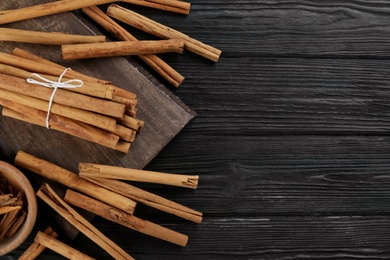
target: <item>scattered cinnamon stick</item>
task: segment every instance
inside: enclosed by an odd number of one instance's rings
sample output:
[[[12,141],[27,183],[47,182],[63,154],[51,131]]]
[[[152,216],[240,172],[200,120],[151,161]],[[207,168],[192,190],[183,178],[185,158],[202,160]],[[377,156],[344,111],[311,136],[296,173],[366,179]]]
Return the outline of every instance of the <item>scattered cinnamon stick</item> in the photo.
[[[16,29],[10,28],[0,28],[0,41],[8,41],[19,42],[40,44],[55,45],[73,44],[86,43],[106,42],[106,37],[101,35],[91,36],[85,35],[81,35],[69,34],[58,32],[44,32],[25,30]]]
[[[207,45],[184,34],[178,31],[154,21],[148,18],[137,13],[127,9],[119,6],[115,4],[111,4],[107,10],[107,14],[112,17],[121,21],[138,29],[142,30],[148,33],[164,39],[172,39],[176,38],[184,40],[184,47],[188,50],[206,58],[215,62],[218,61],[221,54],[221,51],[209,45]]]
[[[95,6],[91,6],[82,9],[82,11],[98,24],[117,38],[124,41],[137,41],[137,39],[121,26],[103,12],[102,10]],[[181,75],[169,65],[157,56],[158,55],[151,54],[147,55],[137,55],[142,60],[148,65],[155,71],[164,78],[175,87],[179,87],[182,83],[184,81],[184,77]],[[139,2],[148,3],[149,1],[140,0]],[[180,2],[181,1],[172,0],[176,2]]]
[[[36,194],[40,198],[64,218],[81,232],[93,241],[102,248],[115,259],[122,260],[134,259],[127,253],[116,244],[108,238],[85,219],[58,196],[51,188],[48,184],[43,184]]]
[[[108,4],[106,3],[116,2],[113,0],[82,0],[84,1],[76,0],[61,0],[59,1],[51,2],[17,9],[0,11],[0,24],[4,24],[19,21],[50,15],[74,10],[93,5]]]
[[[22,151],[19,151],[15,158],[15,165],[22,167],[44,177],[55,181],[73,189],[77,190],[117,208],[131,214],[133,213],[136,205],[134,201],[116,193],[103,188],[86,180],[81,178],[76,174],[49,162],[38,158]]]
[[[166,199],[162,197],[129,184],[121,181],[110,179],[94,178],[82,177],[87,180],[105,188],[129,198],[135,201],[177,216],[194,222],[199,224],[202,220],[202,213],[184,206],[180,204]]]
[[[188,188],[195,189],[197,188],[199,176],[195,176],[165,173],[150,171],[135,169],[113,166],[97,164],[89,163],[79,163],[78,170],[79,168],[79,176],[83,177],[98,178],[113,179],[153,183],[169,185]]]
[[[65,195],[64,200],[69,203],[73,205],[91,212],[108,220],[132,229],[151,236],[176,244],[182,246],[186,246],[188,240],[188,236],[169,229],[145,220],[138,218],[135,216],[127,213],[101,202],[79,193],[68,189]]]
[[[27,250],[23,252],[23,254],[17,259],[20,260],[31,260],[36,259],[45,249],[47,247],[35,241],[27,248]],[[58,236],[58,234],[49,226],[42,232],[48,236],[55,238],[59,237]]]
[[[94,43],[78,44],[62,45],[62,57],[64,60],[93,58],[106,57],[122,56],[139,55],[147,54],[166,53],[170,52],[183,53],[184,43],[181,39],[170,39],[168,40],[138,41],[126,41],[114,42]]]
[[[69,259],[78,260],[92,260],[95,258],[90,257],[83,253],[79,251],[60,241],[53,237],[48,235],[43,232],[39,231],[36,236],[35,235],[34,241],[45,247],[50,249],[55,252]]]
[[[189,15],[190,9],[191,4],[187,2],[180,1],[174,0],[120,0],[123,2],[139,5],[153,8],[177,13]]]

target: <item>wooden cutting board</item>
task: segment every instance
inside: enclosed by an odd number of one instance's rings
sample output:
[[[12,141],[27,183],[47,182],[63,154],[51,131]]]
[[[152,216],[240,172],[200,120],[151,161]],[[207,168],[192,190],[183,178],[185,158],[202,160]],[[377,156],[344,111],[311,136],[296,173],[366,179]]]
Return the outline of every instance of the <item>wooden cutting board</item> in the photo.
[[[8,158],[13,159],[17,151],[21,150],[51,162],[76,173],[79,162],[89,162],[133,168],[142,168],[152,160],[197,114],[184,104],[164,86],[160,84],[137,63],[122,57],[114,58],[105,58],[66,62],[62,61],[60,46],[54,46],[16,43],[12,42],[0,42],[0,51],[9,53],[16,47],[23,49],[88,75],[111,81],[114,85],[128,90],[137,94],[138,102],[137,118],[146,122],[142,132],[138,134],[128,154],[122,153],[63,133],[0,116],[0,151]],[[69,12],[3,25],[4,27],[33,30],[35,31],[60,32],[87,35],[93,35],[99,29],[90,27],[92,23],[85,17],[77,16]],[[1,0],[0,5],[0,10],[8,10],[48,2],[41,0]],[[88,23],[89,27],[84,24]]]

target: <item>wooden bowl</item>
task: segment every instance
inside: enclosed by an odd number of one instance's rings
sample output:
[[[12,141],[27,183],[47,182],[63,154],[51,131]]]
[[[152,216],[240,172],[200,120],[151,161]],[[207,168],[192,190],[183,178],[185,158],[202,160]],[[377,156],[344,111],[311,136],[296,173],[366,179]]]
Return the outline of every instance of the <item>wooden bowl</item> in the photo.
[[[5,162],[0,161],[0,177],[5,177],[10,185],[17,191],[23,191],[23,199],[24,207],[27,212],[27,216],[23,225],[19,229],[11,238],[7,238],[3,239],[0,243],[0,256],[9,253],[21,245],[26,239],[30,234],[35,224],[37,213],[37,203],[36,196],[34,190],[29,181],[24,174],[15,167]]]

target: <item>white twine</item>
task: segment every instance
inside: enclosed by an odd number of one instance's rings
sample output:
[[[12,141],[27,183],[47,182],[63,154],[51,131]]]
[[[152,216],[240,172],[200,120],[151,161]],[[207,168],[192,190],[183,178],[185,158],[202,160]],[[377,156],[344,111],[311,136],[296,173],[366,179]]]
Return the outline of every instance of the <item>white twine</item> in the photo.
[[[50,98],[48,108],[46,120],[46,128],[48,129],[50,128],[49,123],[50,113],[53,102],[54,97],[56,92],[58,88],[75,88],[82,87],[84,83],[83,82],[82,80],[76,79],[71,79],[64,82],[60,82],[65,74],[68,70],[71,70],[71,68],[66,68],[59,77],[57,81],[53,81],[43,77],[36,73],[34,73],[30,76],[35,77],[36,77],[42,80],[43,82],[36,80],[32,78],[28,78],[25,80],[29,83],[43,86],[49,88],[53,88],[53,91]],[[79,83],[77,84],[72,84],[70,83]]]

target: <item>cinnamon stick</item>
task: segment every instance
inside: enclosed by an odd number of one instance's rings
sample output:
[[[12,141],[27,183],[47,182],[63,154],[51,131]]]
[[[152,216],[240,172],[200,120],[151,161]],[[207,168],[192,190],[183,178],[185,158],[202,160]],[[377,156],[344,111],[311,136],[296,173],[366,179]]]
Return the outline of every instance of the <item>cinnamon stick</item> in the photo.
[[[38,158],[22,151],[19,151],[15,158],[15,165],[22,167],[46,178],[53,180],[73,189],[77,190],[117,208],[131,214],[133,213],[136,205],[134,201],[116,193],[103,188],[86,180],[81,178],[76,174],[49,162]]]
[[[111,4],[108,9],[107,12],[108,15],[123,22],[136,28],[144,31],[148,33],[164,39],[171,39],[176,38],[184,40],[184,45],[185,49],[204,57],[212,61],[217,62],[221,54],[221,51],[209,45],[207,45],[180,32],[171,28],[154,21],[148,18],[137,13],[119,6],[115,4]]]
[[[18,217],[16,219],[12,225],[8,230],[5,235],[8,238],[10,238],[14,236],[19,229],[23,224],[27,216],[27,215],[26,211],[22,210],[21,210]]]
[[[78,170],[79,168],[79,176],[84,177],[114,179],[141,182],[155,183],[175,186],[188,188],[195,189],[197,188],[199,176],[195,176],[175,174],[163,173],[159,172],[142,170],[120,167],[105,165],[89,163],[79,163]]]
[[[21,206],[7,206],[0,208],[0,214],[4,214],[4,208],[7,209],[13,209],[11,210],[7,210],[1,221],[0,226],[0,241],[2,241],[5,237],[7,233],[17,219],[17,216],[22,209],[21,210]]]
[[[124,41],[137,41],[137,38],[135,37],[117,23],[103,12],[102,10],[95,6],[92,6],[81,9],[84,13],[110,33],[117,38]],[[157,56],[157,55],[151,54],[146,55],[137,55],[142,60],[148,65],[155,71],[175,87],[179,87],[182,83],[184,81],[184,77],[181,75],[169,65]],[[149,1],[141,1],[146,3]],[[180,1],[173,0],[173,1],[180,2]]]
[[[67,258],[67,259],[80,260],[91,260],[95,259],[87,255],[54,238],[40,231],[39,230],[36,236],[35,235],[34,241],[38,243]]]
[[[115,150],[120,151],[124,153],[128,153],[129,150],[131,146],[131,143],[124,141],[119,140],[116,146],[115,145]]]
[[[100,84],[101,83],[84,82],[82,87],[66,89],[69,91],[75,92],[95,97],[111,100],[113,100],[114,92],[113,86]],[[0,73],[24,79],[31,78],[41,82],[43,81],[41,79],[33,75],[33,73],[19,68],[8,65],[0,64]],[[41,74],[39,75],[51,81],[57,81],[59,78],[51,75]],[[71,79],[67,77],[63,77],[61,81],[67,81]]]
[[[19,260],[31,260],[35,259],[43,252],[46,247],[43,245],[39,243],[34,241],[27,249],[18,259]],[[58,234],[49,226],[42,232],[45,234],[51,237],[56,238],[58,237]]]
[[[145,220],[139,218],[135,216],[122,211],[112,207],[106,204],[74,191],[67,189],[64,199],[67,202],[73,205],[91,212],[108,220],[132,229],[151,236],[176,244],[182,246],[186,246],[188,240],[188,236],[169,229]]]
[[[20,57],[2,52],[0,52],[0,63],[23,69],[29,71],[41,74],[53,75],[58,77],[62,74],[65,68],[63,69],[56,66],[53,66],[39,62]],[[79,73],[73,70],[69,70],[66,74],[67,77],[77,78],[78,79],[89,82],[101,82],[101,80]]]
[[[189,208],[182,205],[166,199],[162,197],[146,191],[121,181],[110,179],[94,178],[82,177],[89,181],[94,183],[100,186],[118,193],[131,199],[138,202],[174,215],[192,221],[199,224],[202,220],[202,213]]]
[[[124,115],[123,119],[119,119],[118,122],[119,123],[132,129],[138,132],[141,132],[144,125],[144,121],[137,119],[134,118],[130,116]]]
[[[96,43],[76,44],[66,45],[62,45],[62,56],[63,60],[80,59],[121,56],[136,55],[148,54],[165,53],[171,52],[182,53],[184,45],[183,41],[179,39],[171,39],[167,40],[138,41],[128,41],[112,42]]]
[[[90,111],[113,117],[118,118],[123,118],[125,110],[125,105],[111,101],[99,99],[92,97],[72,92],[62,89],[58,89],[54,97],[53,102],[56,103]],[[0,88],[6,90],[41,99],[49,101],[52,93],[52,89],[48,88],[38,85],[28,83],[23,79],[3,74],[0,73]]]
[[[16,211],[21,209],[21,206],[3,206],[5,207],[0,207],[0,215],[9,213],[13,211]]]
[[[95,113],[88,111],[76,108],[54,103],[51,108],[51,113],[66,117],[72,119],[92,125],[110,132],[115,132],[117,128],[117,123],[114,118]],[[49,102],[36,98],[27,96],[13,92],[7,91],[0,88],[0,96],[5,99],[30,107],[43,111],[47,112],[48,108]]]
[[[50,15],[74,10],[93,5],[108,4],[106,3],[116,2],[113,0],[82,0],[84,1],[76,0],[62,0],[60,1],[51,2],[17,9],[0,11],[0,24],[4,24],[19,21]]]
[[[125,260],[134,259],[116,244],[108,238],[78,213],[59,197],[51,188],[48,184],[43,184],[36,194],[40,198],[45,202],[58,213],[81,232],[102,248],[115,259],[121,260]]]
[[[55,45],[73,44],[84,43],[90,43],[105,42],[107,37],[99,35],[93,36],[83,35],[69,34],[58,32],[44,32],[25,30],[16,29],[10,28],[0,28],[0,41],[8,41],[19,42],[40,44]]]
[[[180,1],[174,0],[120,0],[123,2],[139,5],[153,8],[177,13],[189,15],[190,9],[191,4],[187,2]]]
[[[55,67],[62,71],[66,68],[56,63],[54,63],[43,58],[32,54],[23,50],[16,48],[15,48],[13,52],[14,56],[20,57],[26,60],[33,61],[42,65],[45,65],[45,68],[49,67]],[[73,77],[78,78],[84,80],[88,82],[95,82],[103,84],[110,84],[110,82],[104,80],[93,78],[72,70],[67,72],[72,74],[68,74]],[[128,99],[133,100],[131,99],[136,99],[136,94],[124,89],[114,86],[112,86],[114,90],[116,96],[119,96]],[[57,76],[61,74],[56,75],[57,74],[53,75]],[[45,73],[43,74],[47,74],[49,73]],[[38,71],[33,71],[36,72]]]
[[[35,64],[37,63],[42,65],[46,65],[53,68],[54,67],[63,71],[67,68],[61,65],[43,58],[30,52],[24,50],[19,48],[15,48],[12,52],[12,55],[16,57],[22,58],[22,59],[34,62]],[[112,84],[111,83],[111,82],[106,80],[100,79],[95,78],[81,73],[73,70],[72,73],[74,74],[71,76],[79,78],[86,82],[93,82],[100,83],[106,85]],[[33,72],[37,72],[39,71],[32,70],[28,70]],[[59,73],[58,75],[54,75],[56,76],[60,75]],[[48,73],[43,73],[46,74]]]
[[[72,135],[98,144],[112,149],[116,149],[119,141],[119,137],[113,134],[89,125],[79,122],[63,117],[54,114],[50,116],[49,121],[50,129],[58,131]],[[30,107],[26,106],[7,100],[0,98],[0,105],[4,106],[2,113],[2,115],[10,117],[44,127],[46,126],[46,117],[47,113]]]

